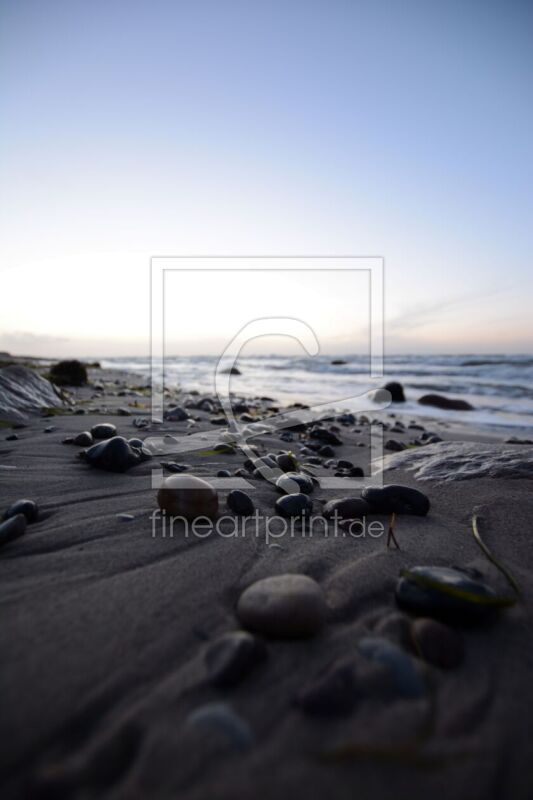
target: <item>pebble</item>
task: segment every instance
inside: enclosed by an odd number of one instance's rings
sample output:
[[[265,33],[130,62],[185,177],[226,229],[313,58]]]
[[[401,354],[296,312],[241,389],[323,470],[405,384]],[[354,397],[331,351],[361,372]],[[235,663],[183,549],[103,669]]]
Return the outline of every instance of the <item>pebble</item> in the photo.
[[[457,667],[464,661],[464,642],[461,634],[449,626],[432,619],[420,618],[413,621],[411,627],[411,636],[417,653],[427,662],[443,669],[452,669]]]
[[[313,428],[310,433],[311,438],[315,438],[323,442],[328,445],[338,446],[343,444],[342,440],[334,433],[324,428],[319,427],[317,428]]]
[[[117,472],[125,472],[142,461],[150,458],[150,454],[145,451],[130,447],[129,443],[122,437],[117,436],[95,444],[87,450],[81,451],[80,457],[87,462],[90,466],[108,471]]]
[[[288,518],[297,517],[312,513],[312,502],[307,494],[299,493],[297,494],[288,494],[281,497],[275,502],[275,510],[281,515]]]
[[[116,412],[118,416],[131,416],[131,411],[126,407],[119,407]]]
[[[390,439],[385,442],[384,449],[393,452],[399,452],[407,448],[405,444],[394,439]]]
[[[78,446],[87,447],[91,446],[94,442],[92,434],[88,431],[83,431],[74,436],[72,443]]]
[[[332,458],[335,456],[335,452],[333,448],[329,445],[325,445],[321,447],[320,447],[318,452],[322,457],[327,458]]]
[[[426,688],[422,677],[416,668],[412,658],[398,646],[384,638],[376,636],[369,636],[361,639],[358,644],[358,650],[365,658],[374,663],[382,666],[387,670],[389,681],[389,688],[394,696],[413,699],[423,696]]]
[[[162,488],[158,490],[157,499],[159,507],[174,516],[181,516],[188,520],[193,520],[198,517],[202,516],[212,519],[218,514],[218,496],[216,490],[204,479],[191,475],[174,475],[165,479]]]
[[[24,514],[16,514],[0,524],[0,547],[23,535],[27,526],[27,520]]]
[[[186,722],[188,726],[201,728],[207,732],[211,731],[222,736],[231,749],[241,752],[248,750],[252,745],[254,741],[253,733],[248,723],[234,711],[228,703],[208,703],[192,711],[188,716]]]
[[[402,384],[398,382],[389,382],[383,387],[391,394],[391,402],[398,403],[405,402],[405,398],[404,391]]]
[[[472,624],[492,615],[494,610],[515,604],[514,598],[499,595],[483,580],[462,569],[451,567],[417,566],[402,572],[396,587],[396,599],[399,606],[408,611],[419,615],[457,624]]]
[[[323,516],[326,518],[334,517],[335,511],[340,519],[361,519],[370,513],[370,506],[366,501],[360,498],[338,498],[330,500],[326,503],[323,509]]]
[[[418,399],[418,403],[424,405],[429,405],[443,409],[460,410],[473,410],[473,406],[468,402],[464,400],[442,396],[437,394],[427,394]]]
[[[4,513],[2,519],[5,520],[14,517],[19,514],[23,514],[29,524],[37,520],[39,511],[37,503],[29,499],[20,499],[11,504]]]
[[[160,463],[162,467],[173,473],[178,474],[185,471],[189,468],[187,464],[180,464],[176,462],[170,461],[162,461]]]
[[[380,637],[384,637],[391,640],[405,649],[412,650],[411,618],[400,612],[395,611],[387,614],[377,622],[374,628],[374,633]]]
[[[236,514],[244,516],[249,516],[253,515],[255,508],[253,501],[246,492],[239,490],[232,490],[227,497],[227,506]]]
[[[208,682],[218,687],[224,687],[234,685],[240,682],[254,667],[265,659],[267,655],[267,648],[261,640],[246,631],[234,631],[221,636],[208,645],[204,659],[207,671]]]
[[[5,441],[14,441],[19,440],[20,437],[16,434],[11,434],[5,437]]]
[[[104,440],[109,439],[116,436],[117,432],[116,426],[110,423],[102,423],[94,425],[91,429],[91,433],[94,439]]]
[[[424,516],[428,513],[430,506],[430,502],[426,495],[418,490],[407,486],[391,484],[383,487],[368,487],[363,490],[362,496],[370,505],[375,513],[387,513],[410,514]]]
[[[135,448],[142,449],[144,448],[144,441],[138,438],[129,438],[128,442],[130,446]]]
[[[338,716],[350,714],[356,703],[358,696],[356,663],[353,658],[347,657],[335,662],[316,678],[306,684],[296,697],[295,702],[306,714],[321,716]]]
[[[231,477],[231,473],[230,471],[225,469],[220,469],[222,470],[218,470],[217,475],[218,478],[227,478]]]
[[[51,433],[55,431],[56,430],[56,426],[51,425],[53,426],[48,426],[44,429],[44,433]]]
[[[178,422],[184,421],[189,419],[190,415],[184,408],[180,406],[175,407],[170,409],[165,413],[165,418],[167,421]]]
[[[268,636],[279,637],[306,637],[316,634],[324,624],[326,613],[326,606],[322,590],[312,578],[301,574],[283,574],[260,580],[250,586],[241,594],[237,606],[237,615],[243,626]]]
[[[279,468],[283,470],[285,473],[297,471],[298,464],[296,459],[294,455],[287,453],[281,453],[275,457],[276,462]]]
[[[276,484],[277,489],[288,494],[292,494],[300,492],[307,494],[312,494],[314,487],[311,477],[303,473],[293,472],[286,472],[277,479]]]

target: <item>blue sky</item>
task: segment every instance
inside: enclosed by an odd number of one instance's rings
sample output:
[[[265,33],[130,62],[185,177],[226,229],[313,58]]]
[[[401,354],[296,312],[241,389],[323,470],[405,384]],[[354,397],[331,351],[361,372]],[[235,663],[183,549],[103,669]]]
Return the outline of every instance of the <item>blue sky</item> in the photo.
[[[41,354],[105,355],[146,352],[148,324],[148,261],[150,254],[218,253],[344,253],[384,255],[387,263],[386,301],[388,350],[396,352],[526,352],[532,350],[531,295],[533,108],[531,93],[533,58],[533,4],[524,2],[302,1],[210,2],[110,0],[4,0],[0,4],[0,106],[1,262],[3,294],[15,299],[1,312],[0,349]],[[328,297],[320,298],[334,309],[345,301],[342,288],[332,284]],[[234,286],[233,302],[247,302]]]

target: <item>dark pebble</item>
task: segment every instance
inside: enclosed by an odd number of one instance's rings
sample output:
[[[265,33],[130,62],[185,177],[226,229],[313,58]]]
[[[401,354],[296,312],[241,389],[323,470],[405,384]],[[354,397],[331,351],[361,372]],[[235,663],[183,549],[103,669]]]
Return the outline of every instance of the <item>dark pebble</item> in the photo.
[[[324,428],[319,427],[311,430],[310,433],[311,438],[317,439],[323,442],[327,445],[338,446],[343,444],[342,440],[334,433]]]
[[[255,508],[253,501],[246,492],[239,490],[233,490],[228,495],[227,502],[228,507],[236,514],[244,516],[249,516],[253,515]]]
[[[493,615],[498,608],[514,604],[514,598],[497,595],[492,588],[481,579],[462,569],[449,567],[418,566],[402,572],[396,587],[396,599],[399,606],[407,611],[421,616],[435,618],[448,623],[470,625]]]
[[[328,501],[323,508],[323,516],[327,519],[333,517],[336,512],[339,519],[361,519],[370,513],[370,506],[366,501],[360,498],[339,498]]]
[[[104,440],[109,439],[116,436],[117,431],[116,426],[110,423],[102,423],[94,425],[91,429],[91,433],[94,439]]]
[[[293,472],[287,472],[280,476],[276,482],[276,488],[280,491],[284,492],[287,494],[293,494],[299,491],[310,495],[314,489],[314,485],[311,477],[303,473]]]
[[[122,437],[117,436],[98,443],[86,450],[80,453],[80,457],[87,462],[90,466],[108,471],[119,472],[125,472],[142,461],[150,458],[150,454],[145,451],[130,447],[129,443]]]
[[[6,520],[19,514],[23,514],[29,523],[35,522],[37,520],[39,511],[36,503],[29,499],[20,499],[13,503],[5,512],[3,516],[3,520]]]
[[[281,497],[276,501],[275,506],[276,511],[283,516],[288,518],[297,517],[312,513],[312,502],[307,494],[300,493],[298,494],[288,494]]]
[[[333,448],[329,445],[325,445],[321,447],[320,447],[319,451],[318,451],[321,456],[325,458],[332,458],[335,456],[335,452]]]
[[[279,468],[282,469],[284,473],[296,471],[298,467],[297,461],[294,455],[286,453],[281,453],[275,457],[276,462]]]
[[[267,655],[267,649],[264,643],[252,634],[242,631],[235,631],[221,636],[208,645],[205,655],[205,663],[209,682],[218,687],[232,686],[238,683],[249,674],[254,667],[265,659]]]
[[[430,506],[429,498],[420,491],[406,486],[392,484],[382,487],[368,487],[363,490],[362,496],[370,505],[375,513],[387,513],[408,514],[423,516],[428,513]]]
[[[391,402],[398,403],[405,402],[405,398],[404,391],[402,384],[398,382],[389,382],[383,387],[391,394]]]
[[[73,444],[80,446],[87,447],[91,446],[94,440],[92,434],[88,431],[84,431],[74,436],[73,440]]]
[[[11,434],[5,437],[5,441],[14,441],[19,440],[19,436],[16,434]]]
[[[231,477],[231,473],[229,470],[221,469],[223,470],[218,470],[217,475],[218,478],[227,478]]]
[[[406,448],[405,444],[394,439],[390,439],[385,442],[384,449],[393,452],[398,452],[402,451]]]
[[[27,524],[27,520],[24,514],[18,514],[10,518],[0,524],[0,546],[4,545],[23,535],[26,529]]]
[[[443,669],[452,669],[458,667],[464,659],[464,643],[462,635],[451,627],[432,619],[420,618],[413,621],[411,628],[412,640],[416,651],[426,662]]]

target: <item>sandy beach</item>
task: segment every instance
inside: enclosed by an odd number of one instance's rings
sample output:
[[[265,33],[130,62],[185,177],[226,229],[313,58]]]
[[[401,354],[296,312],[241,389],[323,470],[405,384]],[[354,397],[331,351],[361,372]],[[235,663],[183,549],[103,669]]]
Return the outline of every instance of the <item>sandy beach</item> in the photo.
[[[107,422],[125,439],[169,434],[179,440],[201,431],[225,430],[210,421],[221,416],[213,401],[209,411],[198,408],[206,397],[178,394],[167,397],[168,407],[184,405],[189,419],[150,424],[149,388],[136,386],[128,374],[94,369],[88,386],[68,390],[69,404],[51,417],[28,413],[23,426],[2,428],[0,476],[3,509],[23,497],[37,502],[39,518],[0,550],[0,600],[4,645],[1,667],[2,796],[35,798],[240,797],[378,798],[530,798],[529,749],[532,650],[531,629],[533,566],[530,539],[533,499],[531,493],[532,447],[505,443],[502,436],[445,423],[402,419],[400,404],[382,413],[386,437],[411,446],[399,453],[386,452],[385,482],[419,489],[431,503],[428,515],[397,514],[394,533],[400,548],[387,547],[386,536],[351,536],[341,525],[334,536],[296,526],[294,536],[268,536],[263,521],[254,535],[231,535],[236,515],[226,507],[227,490],[218,489],[220,528],[208,535],[186,536],[178,524],[172,537],[163,536],[151,471],[162,461],[187,465],[182,473],[214,482],[220,470],[241,471],[255,508],[267,519],[280,495],[273,484],[244,468],[244,454],[199,450],[144,460],[122,474],[93,468],[78,457],[81,447],[62,441]],[[475,625],[463,626],[459,615],[450,629],[461,655],[451,669],[438,667],[405,641],[416,615],[399,609],[395,594],[400,570],[425,565],[474,569],[500,596],[514,595],[502,572],[488,560],[471,533],[471,518],[476,512],[485,544],[520,584],[519,601]],[[326,618],[316,634],[305,638],[256,634],[268,655],[229,686],[214,685],[205,653],[223,634],[244,629],[235,609],[244,590],[261,579],[286,574],[308,575],[321,588]],[[289,435],[278,430],[254,439],[259,454],[295,453],[300,473],[331,476],[339,459],[367,471],[370,422],[331,418],[321,424],[339,439],[332,458],[318,454],[308,428]],[[385,690],[381,674],[368,676],[360,643],[371,637],[384,639],[405,653],[423,688],[416,696]],[[319,708],[308,702],[323,675],[352,658],[357,676],[354,687],[330,686],[319,688]],[[239,398],[240,414],[268,421],[276,402]],[[310,497],[317,514],[330,499],[355,496],[353,490],[315,488]],[[368,517],[387,528],[391,515],[374,513]]]

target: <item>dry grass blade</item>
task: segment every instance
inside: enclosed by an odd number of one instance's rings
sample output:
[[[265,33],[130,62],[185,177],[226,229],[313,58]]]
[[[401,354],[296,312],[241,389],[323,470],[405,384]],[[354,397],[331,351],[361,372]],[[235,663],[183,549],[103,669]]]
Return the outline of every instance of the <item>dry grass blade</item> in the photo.
[[[472,518],[472,529],[474,537],[480,547],[486,556],[497,568],[504,576],[516,593],[518,597],[521,597],[521,591],[518,584],[510,572],[495,557],[487,546],[483,541],[479,532],[478,519],[478,515],[474,514]]]

